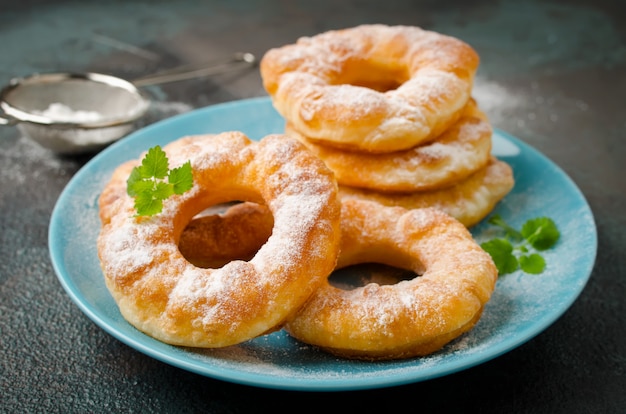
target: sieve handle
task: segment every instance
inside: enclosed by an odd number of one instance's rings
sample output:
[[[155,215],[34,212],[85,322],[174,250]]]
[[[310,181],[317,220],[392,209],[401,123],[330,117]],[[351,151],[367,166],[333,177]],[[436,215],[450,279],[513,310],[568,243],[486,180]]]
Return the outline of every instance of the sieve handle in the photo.
[[[0,126],[3,125],[11,126],[16,124],[20,121],[8,115],[0,108]]]
[[[249,67],[256,63],[256,57],[251,53],[237,53],[231,56],[199,66],[187,65],[138,78],[131,82],[138,87],[165,83],[207,76],[229,72],[238,69]]]

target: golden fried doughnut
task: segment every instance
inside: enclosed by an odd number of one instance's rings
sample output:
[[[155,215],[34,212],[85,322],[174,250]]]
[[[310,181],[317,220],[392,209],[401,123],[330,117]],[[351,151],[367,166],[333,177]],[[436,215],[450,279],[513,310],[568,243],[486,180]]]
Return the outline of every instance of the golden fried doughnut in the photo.
[[[410,270],[420,276],[391,285],[370,284],[350,290],[339,289],[326,281],[285,326],[288,333],[297,339],[343,357],[372,360],[405,358],[430,354],[473,327],[480,317],[485,303],[490,299],[497,277],[497,270],[490,256],[475,242],[467,229],[458,221],[435,208],[408,210],[398,207],[384,207],[377,203],[358,200],[344,200],[342,204],[341,245],[337,268],[363,263],[378,263]]]
[[[109,223],[111,219],[120,209],[124,202],[124,198],[126,195],[126,182],[133,168],[138,164],[138,160],[132,160],[123,163],[115,169],[108,183],[104,188],[101,193],[98,200],[99,206],[99,215],[102,225]]]
[[[269,50],[262,58],[260,68],[264,86],[278,112],[302,134],[312,140],[318,140],[325,144],[373,152],[388,152],[404,150],[434,139],[455,121],[470,98],[474,75],[479,63],[479,57],[471,46],[455,38],[409,26],[362,25],[353,28],[329,31],[312,37],[299,38],[296,43]]]
[[[339,246],[340,204],[337,198],[337,184],[331,171],[299,142],[277,135],[270,135],[257,142],[250,141],[242,132],[183,138],[164,148],[172,169],[190,160],[194,176],[194,186],[189,192],[166,199],[161,214],[147,218],[135,216],[133,200],[118,188],[127,176],[129,165],[122,165],[104,190],[100,205],[104,220],[96,243],[107,286],[126,320],[138,329],[166,343],[197,347],[221,347],[238,343],[277,329],[304,303],[334,268]],[[181,253],[178,244],[182,232],[193,217],[208,207],[235,200],[244,200],[267,205],[273,217],[272,234],[250,261],[234,260],[221,267],[205,269],[192,265]]]
[[[285,134],[296,138],[303,143],[317,156],[322,159],[335,174],[339,184],[349,186],[370,189],[378,191],[407,192],[427,190],[449,186],[465,178],[486,165],[490,160],[492,128],[484,115],[476,106],[472,100],[463,112],[460,119],[434,141],[405,150],[389,153],[379,154],[350,151],[319,144],[303,136],[288,122],[286,126]]]
[[[481,169],[460,182],[446,188],[429,191],[419,191],[408,193],[388,193],[345,186],[339,186],[340,198],[344,201],[348,199],[358,199],[374,201],[389,206],[399,206],[409,209],[432,207],[440,209],[469,227],[477,223],[490,213],[498,202],[514,187],[514,179],[511,167],[503,161],[492,158],[487,166]]]

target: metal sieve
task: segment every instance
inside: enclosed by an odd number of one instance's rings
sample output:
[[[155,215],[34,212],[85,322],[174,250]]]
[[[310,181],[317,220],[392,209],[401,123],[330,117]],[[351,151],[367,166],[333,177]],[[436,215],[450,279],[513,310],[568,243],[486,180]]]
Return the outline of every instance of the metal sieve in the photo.
[[[238,66],[248,66],[255,63],[255,57],[249,53],[238,53],[231,57],[202,67],[185,66],[141,78],[131,82],[114,76],[96,73],[57,73],[37,74],[11,80],[9,84],[0,91],[0,125],[16,125],[20,131],[43,147],[62,154],[76,154],[96,151],[127,134],[133,129],[134,123],[144,115],[150,106],[150,100],[137,88],[144,86],[221,73],[232,70]]]

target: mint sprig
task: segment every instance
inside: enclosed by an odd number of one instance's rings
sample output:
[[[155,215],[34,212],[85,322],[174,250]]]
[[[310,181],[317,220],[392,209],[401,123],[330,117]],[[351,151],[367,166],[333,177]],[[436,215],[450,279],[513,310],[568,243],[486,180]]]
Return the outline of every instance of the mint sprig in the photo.
[[[169,161],[165,152],[158,145],[149,149],[139,166],[134,167],[127,181],[127,194],[134,198],[134,207],[137,212],[136,216],[152,216],[161,212],[163,208],[163,201],[175,194],[181,195],[193,187],[193,175],[191,165],[189,161],[179,167],[170,170]]]
[[[500,227],[504,232],[504,237],[495,238],[480,245],[492,258],[500,275],[512,273],[519,269],[530,274],[541,274],[545,269],[546,263],[540,252],[552,248],[560,238],[560,232],[552,219],[545,217],[534,218],[525,222],[520,231],[509,225],[501,216],[496,214],[487,221],[491,224]]]

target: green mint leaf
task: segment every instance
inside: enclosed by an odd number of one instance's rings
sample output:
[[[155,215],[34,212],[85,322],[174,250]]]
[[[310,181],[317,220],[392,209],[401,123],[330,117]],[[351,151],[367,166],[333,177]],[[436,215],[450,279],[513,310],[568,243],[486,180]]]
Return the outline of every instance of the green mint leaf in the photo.
[[[143,183],[139,166],[134,168],[133,168],[129,177],[127,180],[127,194],[132,197],[136,196],[144,190],[140,187],[144,184]]]
[[[546,263],[543,257],[535,253],[535,254],[520,256],[519,261],[520,268],[525,272],[531,274],[539,274],[543,272],[546,266]]]
[[[130,196],[134,197],[144,193],[148,193],[152,192],[156,182],[149,180],[140,180],[136,181],[128,182],[127,187],[127,191]]]
[[[494,214],[488,221],[489,223],[500,227],[505,230],[507,236],[513,240],[518,241],[524,240],[522,234],[508,224],[499,214]]]
[[[153,178],[162,179],[167,176],[169,169],[169,163],[165,152],[157,144],[157,146],[150,148],[142,161],[140,169],[141,176],[144,178]]]
[[[193,177],[191,165],[189,161],[177,168],[169,170],[169,161],[165,152],[158,145],[149,149],[142,161],[140,166],[133,168],[127,181],[127,194],[134,198],[134,206],[138,216],[151,216],[160,213],[163,207],[163,201],[175,194],[182,194],[193,187]]]
[[[481,244],[481,246],[492,258],[497,268],[500,275],[511,273],[518,269],[519,265],[517,258],[513,254],[513,246],[507,239],[497,238]]]
[[[560,237],[560,233],[554,221],[545,217],[542,217],[529,220],[523,225],[521,233],[526,240],[536,249],[540,251],[546,250],[554,246]]]
[[[191,165],[189,161],[179,167],[172,169],[169,174],[168,178],[168,182],[172,185],[174,193],[180,195],[192,188],[193,184],[193,177]]]
[[[142,193],[135,197],[135,201],[134,205],[138,216],[152,216],[157,214],[161,212],[163,207],[162,200],[156,198],[151,195],[153,194],[146,193]]]
[[[554,246],[560,238],[560,233],[554,221],[546,217],[540,217],[528,220],[519,232],[507,224],[499,215],[495,214],[489,219],[489,223],[504,229],[505,238],[491,240],[482,244],[481,247],[490,254],[499,271],[500,275],[513,272],[518,269],[531,274],[540,274],[546,269],[545,259],[538,253]]]
[[[159,200],[164,200],[168,198],[172,195],[174,194],[173,187],[172,185],[164,182],[158,182],[152,192],[152,197]]]

